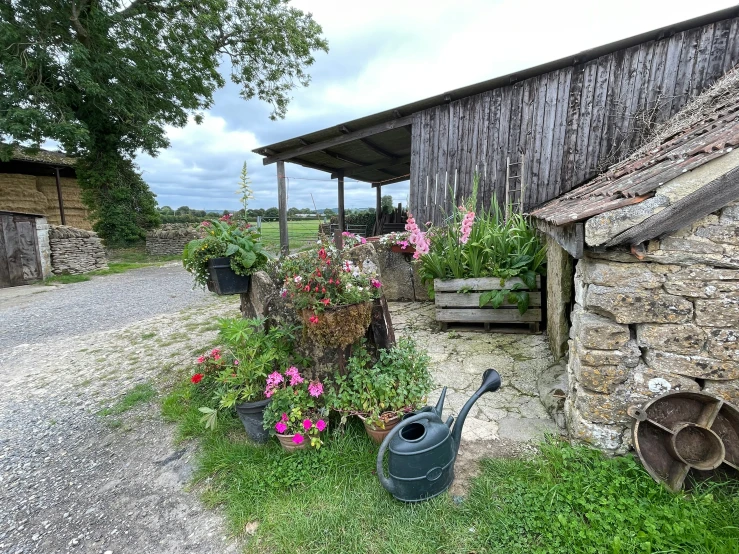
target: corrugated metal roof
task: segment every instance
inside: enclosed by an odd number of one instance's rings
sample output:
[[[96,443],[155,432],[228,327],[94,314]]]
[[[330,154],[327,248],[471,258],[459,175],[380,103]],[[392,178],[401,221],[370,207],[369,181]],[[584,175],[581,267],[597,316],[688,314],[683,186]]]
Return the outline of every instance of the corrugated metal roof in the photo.
[[[739,145],[739,67],[738,65],[702,95],[697,98],[657,130],[654,138],[624,161],[614,165],[609,170],[590,181],[533,210],[529,215],[556,225],[562,225],[586,219],[595,215],[640,202],[654,195],[654,191],[663,184],[714,159],[723,156]]]
[[[283,153],[301,146],[321,142],[351,132],[361,130],[434,107],[447,104],[453,101],[512,84],[542,74],[583,63],[611,53],[654,40],[660,40],[676,33],[739,16],[739,5],[657,29],[517,72],[456,89],[418,101],[313,132],[254,149],[253,152],[265,156]],[[359,166],[374,164],[390,156],[399,159],[409,155],[411,150],[411,135],[403,129],[395,129],[373,136],[369,139],[360,139],[330,148],[327,152],[315,152],[291,158],[287,161],[324,171],[353,170],[352,179],[369,182],[379,182],[408,174],[410,170],[409,163],[400,162],[395,166],[363,170]],[[378,153],[379,148],[385,155]]]

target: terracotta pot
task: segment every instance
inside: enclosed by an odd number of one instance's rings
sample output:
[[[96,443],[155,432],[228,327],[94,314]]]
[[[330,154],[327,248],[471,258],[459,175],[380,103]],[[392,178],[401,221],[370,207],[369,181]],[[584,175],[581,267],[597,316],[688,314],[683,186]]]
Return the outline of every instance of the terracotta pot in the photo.
[[[294,434],[278,434],[277,437],[281,445],[285,451],[289,452],[293,452],[299,450],[303,450],[307,448],[310,443],[310,438],[305,438],[303,442],[299,444],[294,443],[293,440]]]
[[[380,237],[378,236],[373,236],[369,237],[366,237],[366,241],[369,242],[375,242],[379,241]]]
[[[384,429],[375,426],[367,422],[366,418],[362,416],[358,416],[363,422],[365,429],[371,440],[377,444],[381,444],[384,439],[395,426],[401,421],[400,417],[395,416],[385,422],[385,426]]]
[[[414,254],[416,250],[414,246],[409,246],[405,248],[398,244],[394,244],[392,245],[391,246],[391,251],[396,253],[409,254]]]

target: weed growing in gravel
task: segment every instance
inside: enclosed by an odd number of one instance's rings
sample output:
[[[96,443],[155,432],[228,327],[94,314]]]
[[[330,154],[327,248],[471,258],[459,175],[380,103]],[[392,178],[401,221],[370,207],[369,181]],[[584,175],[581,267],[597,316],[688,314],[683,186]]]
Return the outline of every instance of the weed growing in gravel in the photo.
[[[129,410],[137,404],[148,402],[158,394],[151,384],[146,383],[137,385],[111,406],[103,409],[98,412],[99,416],[119,415]]]
[[[149,332],[147,333],[143,333],[140,338],[142,339],[140,340],[147,340],[156,336],[156,333],[154,332]]]
[[[357,554],[386,552],[449,553],[624,554],[628,553],[687,552],[694,554],[733,554],[739,551],[739,484],[699,486],[690,494],[672,494],[653,481],[633,457],[608,458],[584,447],[573,447],[553,439],[541,446],[541,453],[532,460],[489,460],[482,462],[482,473],[473,483],[467,499],[458,504],[446,495],[413,506],[396,502],[380,487],[375,474],[376,446],[372,445],[358,422],[351,420],[344,433],[333,433],[320,451],[304,451],[287,457],[275,441],[259,447],[246,440],[239,420],[225,415],[215,431],[204,433],[197,408],[202,404],[194,388],[182,382],[162,401],[164,418],[178,422],[180,438],[202,437],[196,480],[209,482],[204,495],[210,505],[223,507],[236,534],[258,522],[254,536],[246,543],[248,553],[327,553]]]
[[[82,282],[89,281],[90,277],[84,274],[74,274],[72,275],[59,275],[50,277],[44,280],[43,284],[48,286],[52,285],[61,284],[69,284]]]

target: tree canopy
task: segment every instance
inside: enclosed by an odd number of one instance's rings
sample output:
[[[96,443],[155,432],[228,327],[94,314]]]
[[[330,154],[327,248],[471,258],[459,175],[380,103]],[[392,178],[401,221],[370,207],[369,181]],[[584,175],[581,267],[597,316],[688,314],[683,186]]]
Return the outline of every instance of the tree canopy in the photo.
[[[203,110],[212,106],[214,92],[225,84],[224,71],[239,87],[243,99],[259,98],[272,106],[271,118],[284,117],[292,88],[310,82],[305,69],[314,62],[314,52],[328,49],[320,26],[307,14],[290,6],[287,0],[0,0],[0,132],[6,143],[0,151],[0,159],[8,159],[15,144],[23,143],[37,146],[50,139],[59,142],[67,153],[82,157],[81,186],[89,188],[86,198],[91,202],[113,202],[116,198],[108,189],[116,187],[105,175],[113,165],[128,173],[133,169],[121,161],[133,159],[139,150],[154,155],[167,146],[166,125],[183,127],[192,114],[200,122]],[[91,206],[94,212],[105,218],[103,206]],[[141,178],[134,172],[123,180],[130,183]],[[148,204],[137,200],[130,205]],[[126,190],[140,189],[139,184]]]

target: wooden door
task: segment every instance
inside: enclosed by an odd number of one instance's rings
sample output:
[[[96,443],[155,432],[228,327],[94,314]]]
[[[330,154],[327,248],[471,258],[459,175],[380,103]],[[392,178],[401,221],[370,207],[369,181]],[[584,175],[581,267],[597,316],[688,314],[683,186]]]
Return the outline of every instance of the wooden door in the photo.
[[[0,213],[0,287],[18,286],[42,279],[42,275],[36,228],[36,217],[19,214]]]

